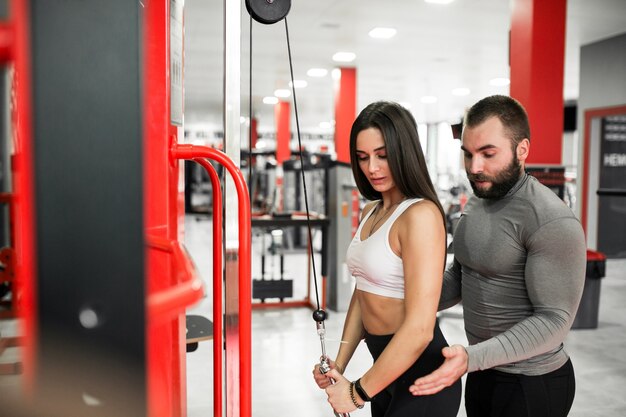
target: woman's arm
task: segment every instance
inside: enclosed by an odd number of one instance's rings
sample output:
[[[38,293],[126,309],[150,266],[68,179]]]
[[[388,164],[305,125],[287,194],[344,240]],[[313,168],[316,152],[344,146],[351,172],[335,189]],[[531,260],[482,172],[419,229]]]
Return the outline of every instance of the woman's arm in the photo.
[[[445,260],[445,230],[441,214],[434,203],[425,200],[410,207],[398,220],[394,226],[398,232],[398,237],[405,278],[405,316],[402,324],[388,345],[373,366],[361,379],[361,384],[366,393],[371,396],[375,395],[396,379],[414,363],[432,339],[442,284],[442,277]]]
[[[352,296],[352,297],[346,317],[343,330],[342,337],[338,353],[335,362],[341,373],[343,374],[358,345],[364,336],[364,328],[362,322],[360,305],[355,291]]]
[[[342,337],[338,353],[335,361],[330,360],[329,362],[331,369],[337,369],[341,375],[343,374],[347,365],[352,357],[358,345],[364,334],[364,329],[362,324],[360,307],[358,299],[355,293],[353,293],[344,324]],[[315,364],[313,372],[314,378],[320,388],[325,388],[330,385],[330,381],[327,375],[322,374],[319,368],[319,364]]]

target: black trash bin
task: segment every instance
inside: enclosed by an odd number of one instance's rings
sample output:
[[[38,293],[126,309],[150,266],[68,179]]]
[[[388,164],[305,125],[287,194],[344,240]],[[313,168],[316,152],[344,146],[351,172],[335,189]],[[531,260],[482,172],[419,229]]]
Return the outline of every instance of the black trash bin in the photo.
[[[571,329],[595,329],[598,325],[598,316],[600,296],[601,280],[605,275],[606,267],[606,257],[603,253],[591,250],[587,250],[587,260],[586,275],[583,293],[575,319]]]

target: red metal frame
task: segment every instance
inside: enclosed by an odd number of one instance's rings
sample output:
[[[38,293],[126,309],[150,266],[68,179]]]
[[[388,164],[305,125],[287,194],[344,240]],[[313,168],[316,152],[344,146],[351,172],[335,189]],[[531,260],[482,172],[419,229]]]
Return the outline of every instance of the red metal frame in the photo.
[[[222,373],[223,353],[223,331],[222,312],[223,308],[222,297],[222,258],[223,254],[222,247],[222,196],[220,180],[216,171],[212,165],[205,159],[201,158],[196,158],[193,160],[205,168],[211,180],[213,192],[212,198],[213,236],[213,362],[214,384],[213,388],[214,394],[214,416],[218,417],[222,415],[223,405],[222,385],[223,377]]]
[[[21,319],[21,334],[24,341],[22,353],[24,384],[27,393],[31,394],[34,387],[34,378],[36,366],[36,357],[35,346],[37,345],[36,296],[35,275],[36,277],[35,210],[36,204],[34,194],[32,127],[32,104],[29,23],[29,6],[26,0],[14,0],[9,4],[10,17],[13,27],[12,51],[10,46],[3,46],[3,59],[14,58],[14,71],[11,118],[14,129],[14,147],[15,153],[12,166],[14,180],[14,209],[16,272],[20,295],[17,311]],[[3,35],[10,33],[10,27],[3,27]]]
[[[311,300],[311,272],[312,266],[309,262],[309,266],[307,270],[307,277],[306,294],[305,298],[300,300],[272,302],[252,303],[252,309],[281,308],[306,307],[314,310],[318,308]],[[327,281],[326,276],[321,275],[321,292],[320,309],[326,309]],[[310,242],[307,242],[307,260],[311,260],[311,247]]]
[[[181,284],[149,295],[147,301],[148,320],[158,320],[168,313],[175,313],[179,314],[181,310],[201,300],[204,294],[202,282],[198,275],[194,265],[188,257],[184,248],[181,243],[175,240],[169,240],[154,236],[147,236],[148,245],[152,248],[170,253],[173,255],[176,272],[180,273],[181,277]]]
[[[144,56],[144,172],[145,226],[147,235],[167,241],[178,241],[182,216],[184,212],[179,209],[178,198],[179,174],[180,168],[178,162],[171,159],[169,153],[170,145],[178,141],[179,128],[170,123],[170,40],[169,23],[170,19],[169,0],[147,1],[143,10],[144,30],[143,52]],[[168,314],[166,320],[155,320],[147,306],[146,314],[147,318],[146,340],[148,415],[152,417],[183,417],[187,414],[185,320],[184,311],[178,309],[174,315]],[[176,263],[169,254],[149,249],[146,253],[146,298],[182,285],[184,277],[175,271]]]
[[[239,409],[241,417],[251,417],[251,411],[251,213],[248,189],[243,174],[230,158],[224,153],[209,147],[180,144],[173,144],[171,152],[172,157],[176,159],[196,160],[204,158],[216,161],[225,167],[231,175],[237,191],[238,203],[239,228],[238,232],[239,242],[239,288],[238,301],[239,327],[238,332],[239,338],[238,357],[226,357],[226,365],[227,369],[232,364],[238,364],[239,370]],[[213,293],[214,300],[221,298],[222,294]],[[221,408],[216,411],[215,417],[221,416]],[[214,187],[214,194],[220,189]]]
[[[621,114],[626,113],[626,105],[617,106],[601,108],[589,109],[584,112],[584,133],[583,156],[584,160],[583,165],[579,171],[582,172],[581,210],[581,221],[584,231],[587,231],[588,192],[589,186],[589,159],[591,140],[591,125],[592,119]]]

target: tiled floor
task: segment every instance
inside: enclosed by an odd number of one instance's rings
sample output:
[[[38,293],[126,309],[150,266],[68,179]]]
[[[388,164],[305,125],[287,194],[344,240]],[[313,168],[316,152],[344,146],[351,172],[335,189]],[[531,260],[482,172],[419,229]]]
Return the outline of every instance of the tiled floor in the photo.
[[[253,331],[252,408],[254,417],[267,417],[281,415],[297,415],[301,417],[333,417],[332,411],[326,401],[326,396],[313,382],[311,371],[320,354],[320,346],[310,308],[282,308],[269,310],[254,310],[252,320]],[[626,417],[626,398],[623,388],[626,384],[626,260],[608,260],[606,277],[601,281],[601,296],[598,328],[591,330],[572,330],[567,338],[566,348],[573,360],[577,377],[577,393],[570,417]],[[204,342],[196,352],[188,354],[188,417],[212,416],[211,343]],[[188,217],[186,225],[186,244],[203,277],[211,277],[210,260],[206,255],[210,247],[210,221]],[[450,343],[466,343],[462,325],[461,308],[455,308],[452,312],[442,315],[440,319],[442,330]],[[306,258],[301,254],[294,253],[286,256],[285,276],[294,278],[294,296],[300,297],[304,292],[302,271],[306,268]],[[345,313],[330,312],[326,324],[328,353],[333,357],[337,349]],[[346,372],[349,378],[359,377],[371,364],[371,358],[363,344],[358,349]],[[258,276],[260,247],[258,237],[253,240],[253,276]],[[210,315],[210,296],[205,301],[191,310],[198,313]],[[352,414],[367,416],[370,412],[365,408]],[[458,416],[466,416],[462,405]]]
[[[325,394],[313,382],[311,371],[320,354],[320,346],[310,308],[282,308],[269,310],[254,310],[252,319],[253,333],[252,408],[254,417],[272,417],[280,415],[296,415],[300,417],[333,417],[332,411],[326,402]],[[626,260],[608,260],[606,277],[601,280],[601,297],[598,329],[571,331],[565,344],[573,360],[577,376],[576,398],[570,417],[626,417],[626,397],[623,390],[626,385]],[[212,417],[212,342],[201,342],[197,351],[187,354],[187,367],[188,417]],[[211,223],[206,218],[189,216],[186,222],[186,245],[210,291],[211,267]],[[285,275],[294,279],[294,295],[301,298],[306,291],[304,272],[307,257],[301,253],[290,253],[286,258]],[[450,313],[443,314],[440,319],[442,329],[450,343],[466,343],[462,327],[461,309],[457,308]],[[345,314],[330,311],[326,323],[328,352],[333,357],[337,349]],[[349,378],[359,377],[372,364],[369,354],[363,344],[357,351],[346,372]],[[258,236],[253,241],[253,276],[258,276],[260,268],[259,254],[261,250]],[[189,311],[211,317],[211,293],[206,299]],[[0,389],[5,394],[16,387],[18,380],[14,377],[0,377]],[[19,358],[19,350],[9,348],[0,358],[0,363]],[[15,331],[14,322],[0,321],[0,332],[7,336]],[[277,269],[277,263],[268,258],[268,271]],[[369,410],[363,409],[351,415],[369,416]],[[458,416],[466,416],[462,406]]]

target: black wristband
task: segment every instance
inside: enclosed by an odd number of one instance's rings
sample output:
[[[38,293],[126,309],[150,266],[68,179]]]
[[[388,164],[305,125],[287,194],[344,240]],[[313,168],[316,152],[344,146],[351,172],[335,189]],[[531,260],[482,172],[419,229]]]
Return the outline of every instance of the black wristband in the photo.
[[[363,400],[367,402],[371,401],[371,398],[365,391],[362,387],[360,381],[360,379],[357,379],[354,383],[355,389],[357,393]]]

